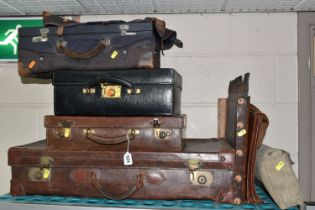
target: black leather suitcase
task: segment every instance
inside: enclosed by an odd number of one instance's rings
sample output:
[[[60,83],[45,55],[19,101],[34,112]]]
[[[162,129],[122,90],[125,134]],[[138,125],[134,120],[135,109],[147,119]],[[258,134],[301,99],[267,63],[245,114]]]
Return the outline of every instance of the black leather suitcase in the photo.
[[[45,27],[32,27],[19,29],[18,62],[18,67],[20,76],[25,77],[33,77],[44,78],[51,77],[51,72],[67,69],[68,70],[93,70],[116,69],[139,68],[159,68],[160,64],[160,51],[170,49],[174,44],[179,47],[183,47],[181,41],[177,40],[175,31],[170,30],[165,27],[165,22],[154,18],[147,18],[143,20],[135,20],[130,22],[118,21],[112,21],[81,23],[69,22],[69,24],[61,24],[56,21],[46,23]]]
[[[181,75],[172,69],[155,69],[151,71],[145,70],[121,70],[99,71],[63,71],[55,72],[53,76],[54,94],[54,101],[55,115],[100,116],[137,116],[150,115],[154,116],[161,115],[178,115],[181,111],[181,96],[182,80]]]

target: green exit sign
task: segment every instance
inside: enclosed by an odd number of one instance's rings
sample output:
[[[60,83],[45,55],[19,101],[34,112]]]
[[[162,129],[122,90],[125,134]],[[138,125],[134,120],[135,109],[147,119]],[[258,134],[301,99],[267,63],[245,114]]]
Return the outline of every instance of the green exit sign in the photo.
[[[34,27],[43,26],[43,22],[41,18],[35,18],[37,19],[31,18],[22,19],[12,18],[0,18],[0,60],[7,61],[12,61],[17,60],[18,56],[18,29],[22,27]]]

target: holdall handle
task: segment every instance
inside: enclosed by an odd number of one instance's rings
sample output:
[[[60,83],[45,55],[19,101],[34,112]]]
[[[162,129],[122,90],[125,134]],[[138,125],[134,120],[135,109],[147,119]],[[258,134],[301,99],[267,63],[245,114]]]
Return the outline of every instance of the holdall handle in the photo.
[[[67,43],[66,41],[62,41],[60,40],[56,42],[56,47],[64,54],[70,58],[77,59],[87,59],[93,57],[97,55],[102,51],[110,44],[110,40],[108,40],[102,39],[97,45],[96,47],[92,49],[85,52],[76,52],[71,50],[67,47]]]
[[[91,185],[92,184],[105,198],[115,200],[121,200],[126,199],[130,197],[138,190],[142,187],[143,187],[143,181],[141,173],[139,173],[137,174],[136,183],[129,188],[126,192],[119,194],[114,194],[109,192],[105,189],[100,186],[100,184],[96,178],[96,174],[94,170],[92,173]]]
[[[101,136],[97,135],[91,132],[90,133],[90,129],[86,129],[85,133],[85,137],[90,140],[96,143],[100,144],[109,145],[120,144],[128,141],[127,135],[128,135],[130,140],[133,140],[135,137],[135,131],[136,130],[132,129],[125,134],[116,136],[109,136],[111,137]]]

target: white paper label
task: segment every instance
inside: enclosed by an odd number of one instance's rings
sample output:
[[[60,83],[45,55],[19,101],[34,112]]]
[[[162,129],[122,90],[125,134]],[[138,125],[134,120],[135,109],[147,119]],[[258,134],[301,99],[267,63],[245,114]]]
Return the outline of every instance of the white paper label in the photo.
[[[133,165],[133,162],[131,153],[127,152],[126,152],[123,157],[124,165],[131,166],[129,165]]]

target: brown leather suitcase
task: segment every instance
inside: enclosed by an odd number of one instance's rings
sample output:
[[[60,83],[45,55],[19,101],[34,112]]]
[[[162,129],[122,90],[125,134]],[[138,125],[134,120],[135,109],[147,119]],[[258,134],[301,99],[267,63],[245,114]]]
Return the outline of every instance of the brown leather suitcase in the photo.
[[[185,135],[186,121],[186,115],[180,115],[178,116],[161,116],[111,117],[93,117],[71,116],[45,116],[44,123],[46,128],[48,148],[72,150],[97,150],[120,151],[126,151],[128,138],[130,139],[129,147],[130,151],[150,151],[181,152],[183,146],[182,139]]]
[[[200,140],[187,140],[184,151],[180,153],[136,152],[131,152],[133,160],[133,166],[124,166],[123,161],[124,152],[82,151],[72,151],[48,149],[45,147],[46,141],[41,141],[24,146],[14,147],[9,150],[9,163],[12,167],[11,195],[26,195],[31,194],[77,196],[102,197],[113,199],[135,198],[140,199],[210,199],[227,202],[233,202],[234,196],[234,176],[233,171],[235,167],[234,150],[226,141],[218,139],[210,139]]]

